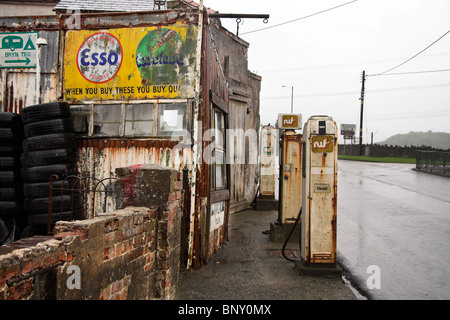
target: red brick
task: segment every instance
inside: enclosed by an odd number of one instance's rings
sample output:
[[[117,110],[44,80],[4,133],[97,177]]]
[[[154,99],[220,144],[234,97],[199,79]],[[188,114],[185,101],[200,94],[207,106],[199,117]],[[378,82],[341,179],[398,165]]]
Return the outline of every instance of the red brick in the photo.
[[[33,290],[33,286],[32,279],[28,279],[15,285],[11,287],[9,291],[7,291],[6,295],[6,299],[9,300],[21,300],[26,299],[31,295]]]
[[[175,190],[182,190],[183,188],[183,182],[181,181],[176,181],[175,183],[174,181],[174,186]]]
[[[167,217],[168,221],[172,221],[176,215],[176,211],[174,210],[169,210],[171,211],[167,211]]]
[[[176,200],[176,192],[171,192],[173,193],[170,193],[168,197],[168,201],[171,201]]]
[[[73,261],[74,257],[74,256],[73,252],[70,252],[66,253],[66,261],[69,262]]]
[[[25,275],[30,272],[36,269],[38,269],[44,267],[44,263],[43,260],[39,259],[33,259],[30,261],[28,261],[23,264],[22,271],[22,275]]]
[[[155,219],[157,214],[157,208],[152,208],[148,210],[148,212],[150,219]]]
[[[66,255],[65,251],[61,249],[61,250],[45,255],[43,259],[43,262],[45,266],[55,264],[61,261],[65,261]]]
[[[20,270],[20,266],[19,264],[15,264],[6,269],[4,269],[0,270],[0,287],[4,286],[7,280],[15,276],[20,275],[21,271]]]
[[[111,293],[116,293],[120,291],[121,289],[122,291],[123,286],[123,282],[124,281],[120,280],[115,282],[111,285]]]
[[[127,289],[123,289],[120,296],[120,300],[126,300],[127,298]]]
[[[109,248],[106,248],[104,251],[103,257],[103,261],[105,261],[109,259]]]
[[[109,232],[105,234],[105,240],[108,241],[114,241],[115,239],[116,232]]]
[[[116,243],[114,247],[115,249],[116,255],[121,255],[122,253],[123,247],[121,243]]]
[[[65,238],[65,237],[72,236],[76,236],[80,235],[76,232],[72,231],[65,231],[67,232],[62,232],[55,235],[54,238],[58,240],[61,240]]]
[[[108,300],[111,294],[111,286],[107,286],[106,288],[101,291],[100,298],[98,299],[103,300]]]

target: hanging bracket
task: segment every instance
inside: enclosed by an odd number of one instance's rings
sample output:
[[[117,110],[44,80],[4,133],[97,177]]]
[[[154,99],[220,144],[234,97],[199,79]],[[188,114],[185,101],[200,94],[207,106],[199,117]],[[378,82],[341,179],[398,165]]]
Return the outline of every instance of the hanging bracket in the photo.
[[[239,33],[239,25],[242,21],[243,18],[250,18],[263,19],[263,23],[268,23],[269,15],[267,14],[230,14],[212,13],[214,14],[209,14],[209,17],[216,18],[235,18],[236,20],[237,26],[237,30],[236,34],[238,37]]]

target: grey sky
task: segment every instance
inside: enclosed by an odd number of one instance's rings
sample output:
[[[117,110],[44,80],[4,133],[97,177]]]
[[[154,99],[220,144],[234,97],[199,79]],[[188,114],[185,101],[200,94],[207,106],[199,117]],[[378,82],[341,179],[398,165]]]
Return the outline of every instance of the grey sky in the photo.
[[[450,30],[450,1],[446,0],[337,0],[287,0],[283,1],[263,0],[204,0],[204,5],[222,13],[251,13],[270,14],[269,22],[265,25],[261,19],[244,19],[239,28],[239,36],[250,43],[249,54],[249,69],[262,77],[261,104],[261,124],[275,123],[278,113],[289,113],[291,106],[291,89],[282,86],[294,86],[294,112],[302,114],[305,122],[311,115],[322,114],[332,116],[339,125],[343,123],[356,124],[359,132],[361,77],[363,69],[369,76],[366,81],[366,93],[364,102],[363,137],[364,143],[370,142],[370,133],[374,132],[374,142],[382,141],[395,134],[416,131],[450,132],[450,71],[406,74],[370,76],[384,72],[404,62],[428,46]],[[421,54],[389,73],[399,73],[450,69],[450,32]],[[221,19],[224,27],[236,34],[236,19]],[[338,6],[345,6],[280,26],[274,26]]]

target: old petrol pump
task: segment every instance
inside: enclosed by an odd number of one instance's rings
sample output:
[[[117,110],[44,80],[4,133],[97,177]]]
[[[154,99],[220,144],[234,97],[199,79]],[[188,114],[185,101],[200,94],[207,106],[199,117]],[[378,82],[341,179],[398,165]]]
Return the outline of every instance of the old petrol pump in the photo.
[[[302,135],[291,130],[283,132],[281,139],[281,154],[279,182],[280,197],[278,221],[282,224],[292,224],[295,222],[302,204]]]
[[[303,131],[302,187],[302,202],[300,248],[301,258],[301,263],[305,266],[329,267],[336,268],[337,212],[337,158],[338,150],[337,145],[338,133],[336,124],[331,117],[318,115],[310,117],[304,126]]]
[[[303,135],[294,130],[302,130],[302,118],[301,114],[280,114],[278,118],[277,128],[282,131],[280,143],[279,185],[278,220],[271,224],[271,241],[284,240],[294,224],[301,208],[302,194],[302,139]]]

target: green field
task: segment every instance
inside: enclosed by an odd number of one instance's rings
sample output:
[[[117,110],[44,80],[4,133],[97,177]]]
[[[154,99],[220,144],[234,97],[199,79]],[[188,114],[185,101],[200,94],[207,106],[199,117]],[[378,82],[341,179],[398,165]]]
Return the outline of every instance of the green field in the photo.
[[[360,156],[340,155],[339,154],[338,159],[343,160],[364,161],[369,162],[373,162],[394,163],[399,163],[416,164],[416,159],[414,158],[402,158],[384,157],[380,157]]]

